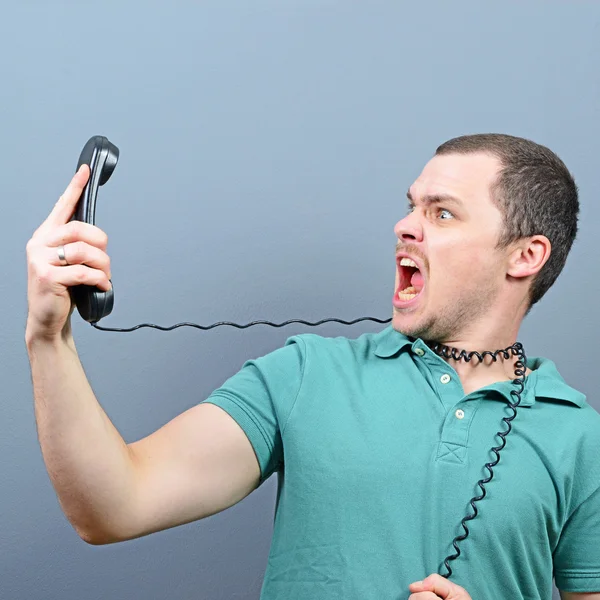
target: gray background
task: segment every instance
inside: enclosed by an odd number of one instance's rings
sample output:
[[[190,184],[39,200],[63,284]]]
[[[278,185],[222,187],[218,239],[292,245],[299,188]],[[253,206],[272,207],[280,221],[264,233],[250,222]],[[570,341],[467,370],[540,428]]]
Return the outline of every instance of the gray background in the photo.
[[[0,282],[4,311],[0,359],[5,391],[0,406],[0,598],[5,599],[257,599],[269,549],[275,494],[275,477],[237,506],[203,521],[117,545],[93,548],[79,539],[61,512],[42,460],[36,436],[29,368],[23,337],[27,310],[25,244],[71,179],[82,144],[93,134],[105,135],[121,148],[121,160],[111,180],[101,191],[96,223],[108,233],[116,304],[104,326],[127,327],[144,322],[160,323],[306,319],[392,316],[394,225],[405,212],[404,193],[441,141],[466,132],[497,131],[529,137],[554,149],[574,172],[582,195],[581,230],[562,276],[524,323],[520,337],[528,355],[552,357],[567,381],[588,395],[591,404],[599,408],[593,339],[598,323],[598,138],[600,134],[600,5],[589,2],[439,3],[256,0],[251,2],[92,3],[76,2],[3,3],[0,24],[2,134],[0,192],[4,210],[0,248],[4,266]],[[206,396],[249,359],[280,347],[288,336],[303,331],[352,337],[384,327],[368,321],[354,326],[218,328],[206,333],[186,326],[168,333],[146,328],[127,334],[96,331],[74,314],[74,333],[82,361],[99,400],[127,442],[143,437]]]

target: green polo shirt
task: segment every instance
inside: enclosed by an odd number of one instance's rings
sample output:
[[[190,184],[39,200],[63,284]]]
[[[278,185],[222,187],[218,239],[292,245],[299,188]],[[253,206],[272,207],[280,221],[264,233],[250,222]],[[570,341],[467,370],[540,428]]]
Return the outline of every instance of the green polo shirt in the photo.
[[[501,441],[496,432],[507,428],[501,418],[513,414],[508,405],[517,386],[509,381],[495,383],[466,395],[456,371],[421,340],[409,338],[389,327],[378,333],[366,333],[355,339],[304,334],[290,337],[284,346],[247,363],[206,400],[226,410],[244,430],[260,463],[261,483],[277,472],[278,486],[273,536],[260,599],[264,600],[406,600],[409,596],[408,584],[435,572],[445,574],[443,559],[454,552],[451,541],[463,531],[459,521],[470,511],[469,500],[481,492],[476,482],[489,474],[483,465],[496,459],[490,449]],[[460,544],[462,555],[452,563],[452,581],[464,587],[475,600],[550,600],[553,575],[559,589],[579,592],[600,591],[600,415],[586,403],[585,396],[565,383],[551,360],[528,356],[531,373],[526,379],[522,400],[485,498],[477,504],[479,514],[468,524],[470,536]]]

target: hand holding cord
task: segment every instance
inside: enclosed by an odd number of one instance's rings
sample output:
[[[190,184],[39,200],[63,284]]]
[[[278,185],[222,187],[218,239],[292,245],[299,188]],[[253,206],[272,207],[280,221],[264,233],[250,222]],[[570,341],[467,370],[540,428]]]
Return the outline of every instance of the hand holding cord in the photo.
[[[511,395],[516,398],[516,402],[508,402],[513,414],[502,419],[507,427],[496,434],[501,440],[500,445],[490,449],[495,455],[495,461],[484,464],[490,475],[477,481],[481,494],[473,497],[469,502],[472,511],[460,521],[464,533],[455,537],[452,543],[456,553],[447,556],[443,562],[448,572],[442,576],[448,578],[453,574],[449,563],[459,557],[461,553],[458,543],[464,541],[470,533],[466,523],[476,517],[478,513],[476,503],[482,500],[486,494],[485,485],[491,481],[494,475],[493,468],[500,462],[500,454],[506,443],[506,437],[511,430],[524,387],[524,378],[526,374],[526,357],[522,344],[518,342],[504,349],[481,352],[460,350],[438,343],[425,341],[431,350],[440,356],[449,359],[471,361],[474,355],[481,363],[487,355],[495,362],[500,353],[506,360],[513,356],[518,356],[515,366],[515,378],[513,382],[519,389],[511,391]],[[164,327],[152,324],[142,324],[129,328],[115,328],[101,327],[96,323],[111,313],[114,305],[114,290],[103,291],[96,287],[85,285],[78,285],[69,288],[81,317],[97,329],[105,331],[130,332],[142,327],[150,327],[166,331],[183,326],[191,326],[204,330],[226,325],[242,329],[261,324],[279,327],[292,323],[299,323],[311,326],[317,326],[330,321],[351,325],[364,320],[370,320],[379,323],[389,323],[392,318],[380,319],[372,317],[364,317],[349,321],[333,318],[326,319],[313,323],[298,319],[289,320],[279,324],[263,320],[242,324],[224,321],[205,326],[184,322],[168,327]],[[119,158],[119,149],[104,136],[93,136],[86,143],[79,158],[77,169],[83,164],[90,166],[90,177],[80,197],[72,219],[82,221],[95,225],[95,212],[98,187],[104,185],[113,173]],[[63,246],[59,246],[58,255],[62,265],[67,265]]]

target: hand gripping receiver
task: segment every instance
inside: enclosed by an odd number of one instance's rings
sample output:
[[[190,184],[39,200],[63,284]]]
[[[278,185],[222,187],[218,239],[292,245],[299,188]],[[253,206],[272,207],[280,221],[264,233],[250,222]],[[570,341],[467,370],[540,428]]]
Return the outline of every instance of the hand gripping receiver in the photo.
[[[95,213],[98,188],[106,183],[113,173],[119,158],[119,149],[104,136],[93,136],[88,141],[81,152],[77,166],[77,171],[84,163],[90,167],[90,176],[88,182],[83,190],[71,220],[77,220],[95,225]],[[70,288],[71,293],[81,317],[87,322],[95,323],[111,313],[114,305],[114,295],[112,287],[109,291],[104,291],[96,287],[81,284]]]

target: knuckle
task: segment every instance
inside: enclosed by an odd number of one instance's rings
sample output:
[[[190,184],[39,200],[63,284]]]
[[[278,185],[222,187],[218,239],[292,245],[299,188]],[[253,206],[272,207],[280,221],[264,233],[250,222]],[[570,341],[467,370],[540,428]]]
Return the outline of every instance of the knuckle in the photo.
[[[89,236],[89,231],[92,226],[84,221],[72,221],[76,224],[75,226],[75,230],[78,238],[84,239]]]
[[[51,281],[52,275],[48,265],[39,265],[34,263],[33,268],[33,272],[35,276],[39,283],[43,284],[47,284]]]
[[[81,237],[82,233],[82,226],[81,228],[82,222],[75,220],[68,222],[64,227],[64,233],[63,238],[69,237],[72,239],[77,239]]]
[[[43,244],[42,240],[41,235],[37,230],[30,238],[27,242],[25,248],[28,253],[32,253],[38,250]]]
[[[32,237],[31,239],[29,239],[25,247],[27,257],[28,256],[29,257],[34,254],[35,250],[36,243]]]
[[[86,279],[86,267],[82,266],[80,266],[80,267],[74,270],[74,277],[77,282],[80,283],[84,282]]]
[[[37,276],[46,269],[48,268],[48,265],[41,261],[38,256],[32,256],[28,258],[28,264],[29,270]]]
[[[70,244],[70,253],[69,260],[70,262],[79,261],[83,260],[86,256],[87,252],[87,244],[83,241],[78,241]]]
[[[73,225],[74,231],[78,239],[79,238],[80,239],[84,237],[86,232],[87,227],[86,226],[86,222],[76,220],[71,223],[75,224]]]

